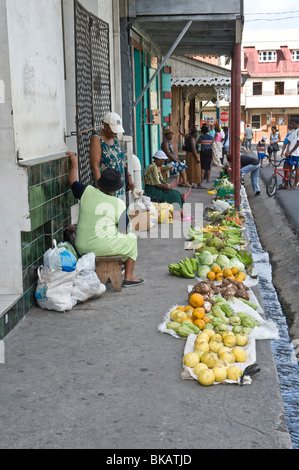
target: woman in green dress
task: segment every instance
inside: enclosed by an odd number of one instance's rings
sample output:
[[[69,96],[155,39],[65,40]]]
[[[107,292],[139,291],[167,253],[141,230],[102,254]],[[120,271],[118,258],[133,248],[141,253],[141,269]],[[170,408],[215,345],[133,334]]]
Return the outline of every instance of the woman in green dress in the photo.
[[[172,189],[172,184],[169,184],[164,181],[161,174],[160,168],[168,158],[166,154],[162,151],[157,151],[153,158],[153,163],[149,165],[144,176],[145,186],[144,194],[153,200],[161,203],[165,202],[174,205],[174,209],[179,212],[180,221],[191,221],[195,219],[192,216],[184,213],[183,206],[191,192],[191,188],[188,189],[186,193],[182,195],[178,190]]]
[[[70,166],[68,178],[68,183],[74,195],[79,201],[79,217],[77,227],[75,242],[75,248],[80,256],[92,252],[97,256],[106,256],[121,255],[125,268],[123,287],[131,287],[143,285],[145,280],[134,277],[134,272],[135,262],[138,256],[137,239],[136,235],[130,232],[130,223],[125,204],[120,198],[116,198],[114,194],[121,189],[123,185],[122,176],[118,170],[108,168],[104,171],[98,181],[98,187],[82,184],[77,180],[78,164],[76,156],[72,152],[67,152],[70,158]]]
[[[103,129],[98,133],[94,133],[91,140],[90,147],[90,166],[96,183],[99,179],[103,171],[108,168],[112,168],[118,170],[121,174],[124,184],[122,188],[114,194],[125,201],[126,179],[129,190],[134,191],[134,184],[131,176],[126,169],[124,152],[118,142],[117,138],[117,134],[124,132],[121,119],[117,113],[109,112],[103,117]]]

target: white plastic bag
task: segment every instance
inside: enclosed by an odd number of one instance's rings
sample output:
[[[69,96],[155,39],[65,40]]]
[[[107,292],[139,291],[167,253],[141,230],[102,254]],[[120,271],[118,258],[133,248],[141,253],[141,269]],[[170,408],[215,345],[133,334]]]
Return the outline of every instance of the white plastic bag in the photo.
[[[106,286],[101,283],[95,271],[82,271],[81,273],[77,274],[74,280],[73,288],[71,298],[73,305],[75,305],[79,302],[84,302],[89,299],[100,297],[102,294],[106,292]]]
[[[78,273],[85,272],[94,271],[95,269],[95,253],[91,252],[80,257],[77,263],[77,267],[76,268]]]
[[[75,275],[75,271],[67,272],[60,269],[52,270],[44,266],[40,266],[38,269],[38,280],[35,295],[37,303],[42,309],[53,310],[61,312],[71,310],[73,306],[71,296],[73,288],[73,284]]]
[[[135,189],[133,193],[134,203],[129,206],[129,210],[146,210],[149,212],[150,220],[150,228],[153,228],[158,222],[158,212],[155,206],[151,200],[150,197],[144,195],[144,191],[143,190],[139,191]]]
[[[48,268],[48,269],[61,270],[69,272],[74,271],[76,267],[77,260],[75,256],[63,247],[59,248],[57,246],[56,240],[53,240],[54,247],[47,250],[44,254],[43,260],[44,266]]]

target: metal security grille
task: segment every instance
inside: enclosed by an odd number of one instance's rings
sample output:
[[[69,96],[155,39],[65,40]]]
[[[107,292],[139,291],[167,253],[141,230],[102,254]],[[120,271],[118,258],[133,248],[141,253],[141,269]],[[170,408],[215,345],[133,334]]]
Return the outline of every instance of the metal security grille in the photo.
[[[110,64],[109,55],[109,25],[86,10],[79,2],[75,1],[75,46],[76,80],[77,138],[79,170],[79,177],[81,182],[88,185],[92,180],[92,176],[89,159],[89,149],[91,137],[94,130],[99,130],[102,126],[102,120],[105,114],[111,110]]]

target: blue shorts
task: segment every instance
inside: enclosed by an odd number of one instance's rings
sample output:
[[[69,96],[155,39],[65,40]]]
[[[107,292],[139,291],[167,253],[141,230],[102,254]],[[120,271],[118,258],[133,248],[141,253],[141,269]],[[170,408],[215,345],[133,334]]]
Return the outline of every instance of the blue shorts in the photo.
[[[265,153],[259,153],[258,156],[259,159],[264,159],[265,157]]]
[[[289,156],[285,161],[296,167],[299,167],[299,156]]]

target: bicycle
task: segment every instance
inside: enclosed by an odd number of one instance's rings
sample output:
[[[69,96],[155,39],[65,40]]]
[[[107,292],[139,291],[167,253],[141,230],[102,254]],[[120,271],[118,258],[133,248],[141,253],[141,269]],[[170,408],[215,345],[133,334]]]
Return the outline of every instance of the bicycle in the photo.
[[[295,175],[296,171],[293,165],[291,169],[287,168],[278,168],[281,163],[287,159],[283,157],[279,162],[275,164],[269,158],[269,160],[274,167],[274,172],[272,176],[268,180],[266,184],[266,192],[269,197],[271,197],[275,194],[276,190],[283,186],[278,184],[278,174],[282,179],[282,180],[287,187],[293,188],[295,179]]]

